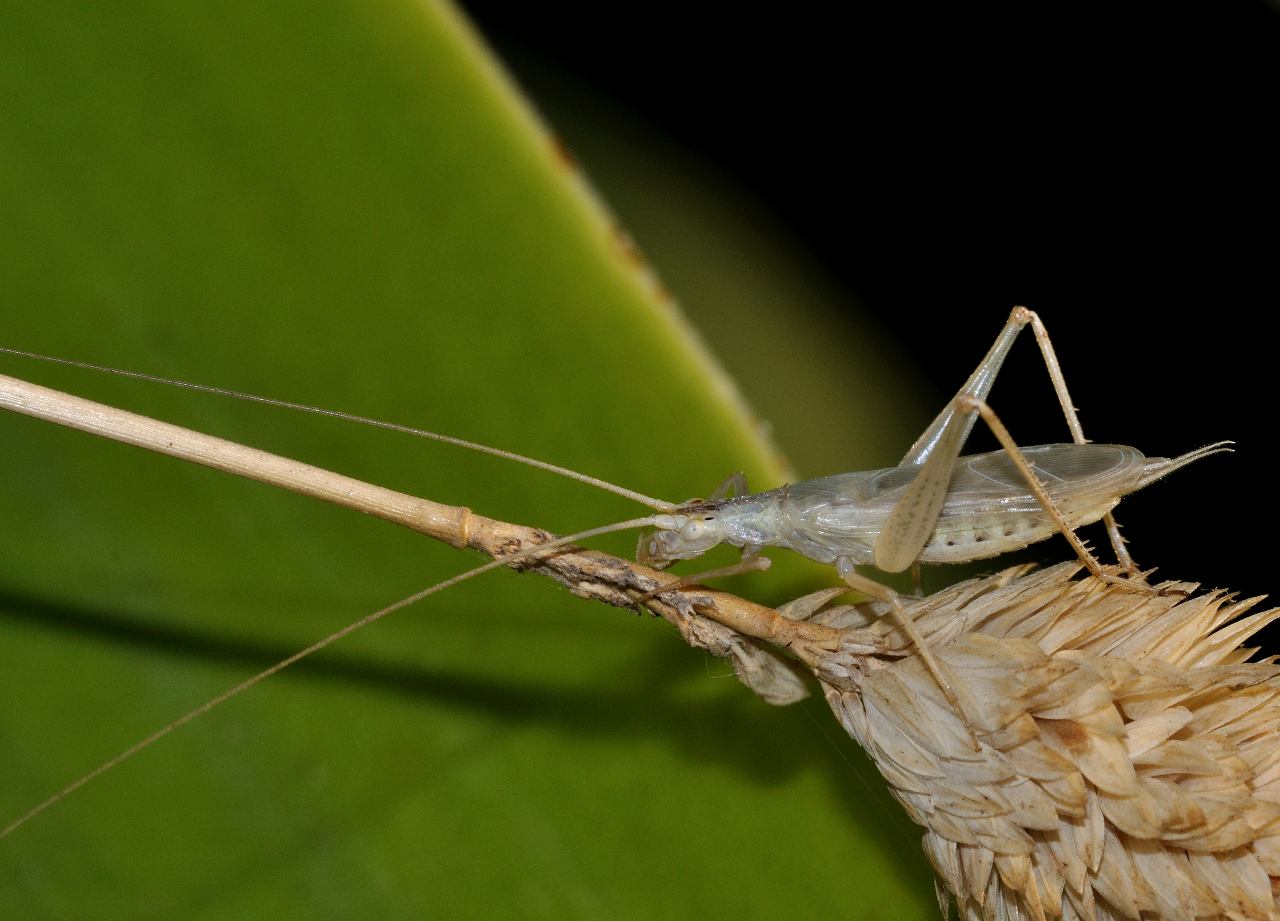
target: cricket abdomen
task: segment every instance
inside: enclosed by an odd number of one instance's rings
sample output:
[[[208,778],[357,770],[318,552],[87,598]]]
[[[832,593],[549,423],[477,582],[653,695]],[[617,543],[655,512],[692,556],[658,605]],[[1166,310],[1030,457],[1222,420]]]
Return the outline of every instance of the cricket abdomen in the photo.
[[[1015,512],[1003,511],[997,513],[948,515],[944,511],[933,536],[920,553],[919,561],[925,563],[959,563],[984,559],[1020,549],[1050,537],[1057,531],[1056,525],[1042,509]],[[1060,503],[1059,508],[1070,527],[1076,528],[1097,522],[1118,503],[1119,497]]]

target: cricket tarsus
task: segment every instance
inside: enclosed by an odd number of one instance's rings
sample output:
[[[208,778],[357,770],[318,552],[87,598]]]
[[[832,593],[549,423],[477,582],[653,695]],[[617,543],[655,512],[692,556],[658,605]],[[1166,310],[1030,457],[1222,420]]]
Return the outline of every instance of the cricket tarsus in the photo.
[[[210,385],[206,385],[133,371],[0,346],[0,353],[43,362],[109,374],[130,379],[167,385],[204,393],[321,416],[343,420],[423,438],[506,459],[572,479],[634,501],[658,511],[670,512],[678,508],[675,504],[654,498],[574,470],[523,455],[460,438],[402,424],[286,400],[262,396]]]
[[[554,539],[545,543],[503,556],[452,577],[399,600],[352,623],[278,662],[196,707],[84,774],[0,829],[0,839],[5,838],[84,786],[143,751],[173,732],[274,675],[355,632],[423,599],[480,575],[592,537],[651,524],[651,518],[641,518],[599,527]]]

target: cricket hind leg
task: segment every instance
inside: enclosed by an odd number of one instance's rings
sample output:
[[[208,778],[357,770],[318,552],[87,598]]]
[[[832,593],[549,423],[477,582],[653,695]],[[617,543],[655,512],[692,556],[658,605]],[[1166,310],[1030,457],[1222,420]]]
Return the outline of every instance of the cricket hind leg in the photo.
[[[955,693],[952,681],[943,666],[935,657],[903,604],[901,596],[891,588],[856,572],[855,565],[848,557],[839,557],[836,561],[837,572],[850,587],[876,599],[888,602],[898,624],[916,650],[924,667],[937,684],[945,699],[960,717],[970,738],[973,749],[977,753],[981,748],[974,726]]]
[[[1014,313],[1022,312],[1031,326],[1069,429],[1076,444],[1087,444],[1088,440],[1084,435],[1077,411],[1070,397],[1064,377],[1046,328],[1037,313],[1025,307],[1015,307]],[[1130,554],[1113,513],[1107,512],[1103,519],[1113,551],[1120,566],[1132,576],[1138,572],[1138,567]]]
[[[1073,529],[1046,490],[1018,445],[992,408],[984,401],[971,397],[963,396],[957,400],[957,407],[962,411],[982,418],[1017,468],[1038,502],[1070,544],[1091,575],[1103,582],[1124,585],[1142,590],[1159,591],[1141,582],[1141,574],[1129,564],[1120,563],[1120,568],[1128,574],[1129,578],[1122,578],[1106,571]]]
[[[962,400],[984,400],[1019,334],[1035,315],[1022,308],[1015,308],[988,352],[959,390],[905,455],[900,466],[918,468],[918,472],[885,519],[873,549],[874,564],[885,572],[901,572],[917,562],[922,551],[934,534],[947,494],[956,461],[977,420],[976,416],[962,407]]]
[[[901,463],[905,465],[923,465],[938,447],[947,453],[952,446],[956,455],[977,422],[977,414],[963,411],[959,405],[962,398],[985,402],[1009,351],[1022,329],[1030,325],[1040,351],[1069,430],[1075,443],[1084,445],[1089,441],[1084,435],[1077,411],[1071,399],[1060,364],[1044,323],[1035,312],[1025,307],[1019,306],[1014,308],[992,347],[958,392],[905,455]],[[1103,519],[1117,560],[1123,569],[1135,574],[1137,567],[1127,549],[1114,516],[1109,512]]]

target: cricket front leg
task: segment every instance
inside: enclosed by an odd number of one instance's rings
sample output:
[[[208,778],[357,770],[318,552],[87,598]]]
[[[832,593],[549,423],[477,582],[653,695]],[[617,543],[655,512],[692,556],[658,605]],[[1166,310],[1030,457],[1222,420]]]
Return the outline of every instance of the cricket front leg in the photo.
[[[684,576],[640,596],[635,600],[635,604],[640,605],[655,597],[669,592],[683,589],[713,579],[730,577],[747,573],[768,570],[772,564],[770,559],[760,555],[761,547],[749,545],[744,547],[738,563],[706,570]]]

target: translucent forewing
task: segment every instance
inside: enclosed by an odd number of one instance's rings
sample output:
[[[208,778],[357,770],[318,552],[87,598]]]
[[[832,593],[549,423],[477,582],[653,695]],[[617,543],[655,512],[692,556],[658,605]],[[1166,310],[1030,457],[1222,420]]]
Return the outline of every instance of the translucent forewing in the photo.
[[[916,465],[814,479],[788,487],[785,502],[795,538],[812,548],[822,546],[827,557],[847,556],[859,563],[870,562],[871,550],[883,526],[921,469]],[[1022,538],[1022,532],[1048,518],[1004,450],[960,458],[955,465],[930,547],[944,541],[948,533],[996,525],[1000,532],[972,560],[1031,542]],[[1053,444],[1028,447],[1022,451],[1054,500],[1076,521],[1091,520],[1108,510],[1125,494],[1141,486],[1150,461],[1134,448],[1116,445]],[[1002,541],[1003,530],[1010,530],[1011,541]],[[928,563],[934,555],[926,551],[920,558]]]

